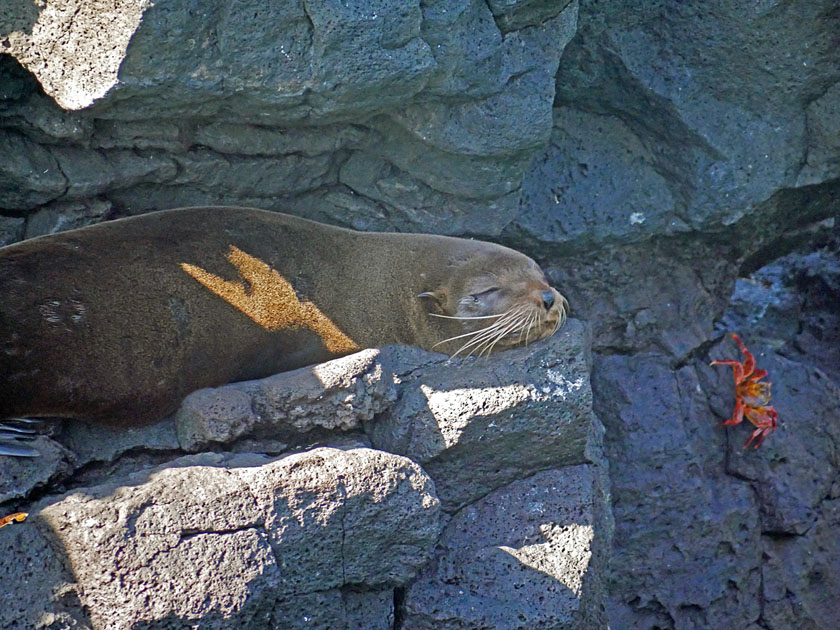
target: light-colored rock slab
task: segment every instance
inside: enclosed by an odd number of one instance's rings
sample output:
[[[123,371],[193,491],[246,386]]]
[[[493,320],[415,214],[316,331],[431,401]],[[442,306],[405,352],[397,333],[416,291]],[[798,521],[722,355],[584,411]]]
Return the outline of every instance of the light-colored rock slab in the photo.
[[[229,443],[245,435],[260,435],[278,440],[320,429],[344,431],[360,427],[363,420],[368,420],[391,404],[396,398],[395,387],[379,360],[380,350],[370,349],[331,361],[262,379],[200,390],[189,395],[183,402],[175,416],[179,441],[185,450],[196,451],[218,444]]]
[[[597,453],[602,437],[602,426],[592,411],[592,395],[589,382],[589,332],[584,323],[570,319],[551,339],[530,346],[493,355],[486,359],[470,360],[458,366],[430,365],[400,377],[400,397],[396,404],[369,424],[368,430],[374,447],[402,454],[422,464],[435,481],[438,494],[446,510],[455,509],[482,496],[491,490],[546,468],[583,463],[600,457]]]
[[[430,478],[406,458],[367,449],[319,449],[270,461],[254,455],[207,454],[183,458],[162,469],[138,473],[120,483],[81,490],[41,509],[33,523],[50,531],[51,542],[73,572],[80,598],[94,629],[179,628],[188,623],[214,628],[264,628],[279,600],[295,609],[295,597],[352,586],[361,590],[380,590],[406,583],[430,555],[441,528],[439,507]]]

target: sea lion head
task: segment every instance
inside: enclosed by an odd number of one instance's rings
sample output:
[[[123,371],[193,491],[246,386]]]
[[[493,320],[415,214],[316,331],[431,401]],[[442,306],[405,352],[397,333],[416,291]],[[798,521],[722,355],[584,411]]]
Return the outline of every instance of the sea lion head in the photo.
[[[435,343],[436,349],[446,349],[453,355],[488,354],[493,351],[527,344],[550,336],[556,332],[565,321],[568,305],[566,298],[548,284],[545,275],[537,263],[523,254],[500,246],[492,246],[489,251],[454,264],[450,260],[450,271],[446,283],[431,291],[425,291],[418,296],[426,302],[428,315],[456,325],[440,327],[449,333]]]

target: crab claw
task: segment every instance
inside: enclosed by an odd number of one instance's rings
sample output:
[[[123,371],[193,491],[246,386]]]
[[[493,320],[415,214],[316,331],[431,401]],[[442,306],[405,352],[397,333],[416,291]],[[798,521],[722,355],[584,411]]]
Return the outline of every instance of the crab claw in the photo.
[[[776,429],[778,425],[778,414],[773,406],[761,406],[759,407],[747,407],[743,413],[747,418],[756,428],[743,446],[744,449],[748,448],[754,441],[754,448],[758,448],[766,437]]]

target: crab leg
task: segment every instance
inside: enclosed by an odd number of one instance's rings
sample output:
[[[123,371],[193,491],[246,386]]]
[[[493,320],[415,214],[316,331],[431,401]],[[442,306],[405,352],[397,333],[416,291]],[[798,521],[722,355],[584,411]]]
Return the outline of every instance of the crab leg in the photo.
[[[710,365],[728,365],[732,366],[734,379],[737,386],[740,382],[744,380],[744,369],[743,365],[739,362],[734,360],[713,360]]]
[[[731,426],[739,424],[743,421],[744,411],[744,405],[740,399],[736,399],[735,405],[732,418],[721,423],[726,426]]]
[[[736,333],[732,333],[732,337],[746,358],[743,364],[743,373],[747,376],[751,375],[755,369],[756,363],[753,355],[746,347]]]
[[[742,448],[747,448],[755,440],[754,448],[758,448],[766,437],[776,429],[778,424],[777,419],[778,415],[776,411],[773,407],[756,407],[746,409],[746,417],[756,428]]]

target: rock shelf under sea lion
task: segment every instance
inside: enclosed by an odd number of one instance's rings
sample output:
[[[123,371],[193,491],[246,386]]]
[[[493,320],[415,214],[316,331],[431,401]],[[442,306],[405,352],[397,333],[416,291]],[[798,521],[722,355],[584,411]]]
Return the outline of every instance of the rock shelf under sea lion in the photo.
[[[171,414],[186,394],[201,388],[262,377],[388,343],[401,343],[460,355],[479,354],[534,341],[552,335],[565,319],[567,300],[547,284],[544,274],[532,259],[507,247],[480,241],[424,234],[358,232],[269,211],[230,207],[196,207],[161,211],[41,237],[0,248],[0,419],[63,418],[124,427],[153,423]],[[24,424],[7,423],[5,435],[0,435],[0,455],[26,449],[12,438],[27,430]]]

